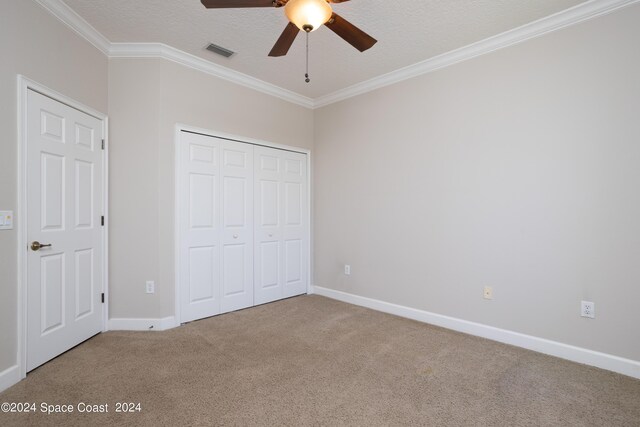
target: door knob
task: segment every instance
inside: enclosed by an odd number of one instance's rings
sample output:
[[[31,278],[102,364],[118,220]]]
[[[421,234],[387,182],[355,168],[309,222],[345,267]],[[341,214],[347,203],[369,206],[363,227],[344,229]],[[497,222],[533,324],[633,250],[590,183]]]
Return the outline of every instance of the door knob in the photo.
[[[33,251],[37,251],[42,248],[45,247],[50,247],[53,245],[49,244],[41,244],[41,243],[37,241],[33,241],[31,244],[31,248]]]
[[[268,234],[269,237],[273,237],[273,234],[271,233]]]
[[[234,239],[237,239],[238,237],[237,233],[236,235],[235,233],[233,236]]]

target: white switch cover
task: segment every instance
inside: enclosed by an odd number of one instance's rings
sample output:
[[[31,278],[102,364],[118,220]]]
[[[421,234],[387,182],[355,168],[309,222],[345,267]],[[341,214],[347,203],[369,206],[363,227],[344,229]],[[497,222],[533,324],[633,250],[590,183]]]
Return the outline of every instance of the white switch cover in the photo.
[[[344,268],[344,274],[346,275],[350,275],[351,273],[351,266],[349,265],[345,265]]]
[[[0,211],[0,230],[8,230],[13,229],[13,211]]]

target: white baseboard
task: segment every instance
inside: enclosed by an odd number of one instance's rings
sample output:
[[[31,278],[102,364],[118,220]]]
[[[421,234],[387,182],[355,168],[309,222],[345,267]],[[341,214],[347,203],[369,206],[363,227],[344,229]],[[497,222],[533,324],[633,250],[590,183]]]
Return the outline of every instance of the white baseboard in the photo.
[[[174,316],[156,319],[150,318],[111,318],[108,322],[108,330],[113,331],[162,331],[174,328],[178,325]]]
[[[314,286],[312,290],[315,294],[352,304],[430,324],[508,344],[584,364],[597,367],[640,379],[640,361],[633,360],[570,345],[473,322],[382,301],[317,286]]]
[[[5,390],[19,382],[21,379],[19,365],[15,365],[6,369],[0,373],[0,392]]]

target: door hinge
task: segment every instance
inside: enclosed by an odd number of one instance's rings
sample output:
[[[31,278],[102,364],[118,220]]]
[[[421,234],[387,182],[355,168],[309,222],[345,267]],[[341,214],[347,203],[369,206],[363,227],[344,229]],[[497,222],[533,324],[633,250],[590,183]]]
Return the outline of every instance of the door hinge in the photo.
[[[105,295],[103,292],[101,295],[101,302],[104,303],[105,301]]]
[[[105,148],[105,141],[106,140],[102,139],[102,142],[101,147],[103,151]]]
[[[101,226],[104,226],[104,216],[101,216]]]

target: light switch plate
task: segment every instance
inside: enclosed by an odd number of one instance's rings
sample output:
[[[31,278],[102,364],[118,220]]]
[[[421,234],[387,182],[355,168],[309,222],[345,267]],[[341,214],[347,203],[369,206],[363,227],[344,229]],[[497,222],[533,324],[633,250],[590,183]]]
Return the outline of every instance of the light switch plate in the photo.
[[[13,229],[13,211],[0,211],[0,230],[8,230]]]

